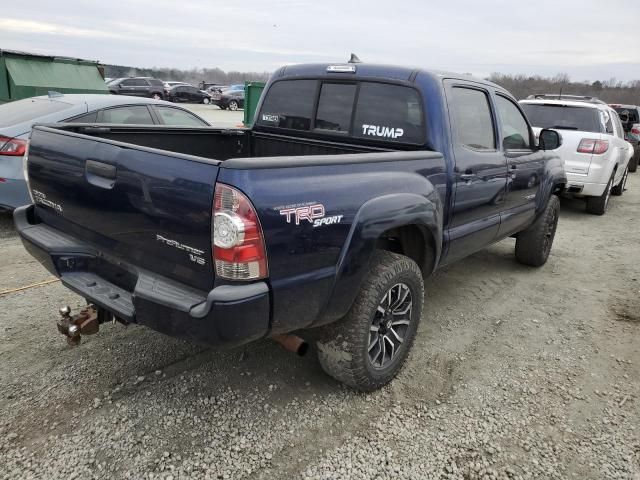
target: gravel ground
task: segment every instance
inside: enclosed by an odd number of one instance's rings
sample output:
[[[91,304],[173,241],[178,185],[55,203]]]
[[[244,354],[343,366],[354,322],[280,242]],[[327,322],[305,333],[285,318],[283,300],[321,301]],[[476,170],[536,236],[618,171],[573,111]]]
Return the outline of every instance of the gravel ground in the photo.
[[[72,350],[56,332],[54,322],[59,305],[81,306],[81,299],[55,282],[0,297],[0,479],[120,479],[287,479],[291,478],[352,479],[640,479],[640,266],[640,174],[634,174],[623,198],[613,197],[610,212],[603,217],[588,216],[581,201],[564,200],[556,242],[549,263],[539,271],[516,264],[513,257],[514,240],[507,240],[441,271],[427,282],[424,318],[410,359],[398,379],[382,390],[368,395],[356,394],[323,374],[314,355],[298,358],[266,340],[232,351],[218,352],[175,340],[136,326],[107,325]],[[49,275],[24,251],[7,217],[0,218],[0,291],[49,279]]]

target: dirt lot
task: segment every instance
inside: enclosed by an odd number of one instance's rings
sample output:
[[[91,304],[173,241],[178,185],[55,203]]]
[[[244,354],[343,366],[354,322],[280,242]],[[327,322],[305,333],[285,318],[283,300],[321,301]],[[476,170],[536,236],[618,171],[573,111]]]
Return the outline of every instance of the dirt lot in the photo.
[[[139,327],[108,326],[72,350],[55,331],[54,319],[59,305],[81,306],[82,300],[57,283],[0,296],[0,478],[165,478],[259,479],[318,478],[506,479],[511,478],[640,479],[640,174],[634,174],[623,198],[613,197],[610,212],[602,218],[585,214],[583,202],[565,200],[552,256],[546,266],[538,271],[514,263],[513,240],[507,240],[440,272],[427,282],[425,314],[411,358],[399,378],[389,387],[370,395],[356,394],[323,374],[313,354],[299,359],[267,340],[222,353],[181,342]],[[25,252],[6,217],[0,220],[0,291],[49,279],[50,275]]]

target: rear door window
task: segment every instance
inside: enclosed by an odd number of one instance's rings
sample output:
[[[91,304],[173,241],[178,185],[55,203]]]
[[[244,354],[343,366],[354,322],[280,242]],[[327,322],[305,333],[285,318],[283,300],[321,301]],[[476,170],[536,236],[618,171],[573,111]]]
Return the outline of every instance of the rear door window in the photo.
[[[354,119],[353,136],[361,138],[419,144],[424,142],[424,130],[420,98],[417,92],[412,88],[396,85],[368,82],[363,82],[360,86]]]
[[[157,112],[162,121],[165,125],[182,126],[207,126],[209,125],[196,116],[186,111],[171,107],[155,106]]]
[[[314,106],[317,84],[317,80],[292,80],[273,83],[269,90],[256,123],[259,125],[297,130],[309,130]]]
[[[146,106],[122,106],[124,107],[111,108],[100,111],[98,115],[98,122],[101,123],[126,124],[154,124],[154,122],[149,111]]]
[[[65,120],[65,122],[78,123],[95,123],[97,118],[97,112],[95,111],[90,113],[73,118],[74,119]]]
[[[450,103],[452,107],[453,120],[459,142],[466,147],[473,150],[488,151],[496,150],[494,124],[489,100],[487,92],[479,89],[459,87],[452,88],[452,100]]]
[[[329,130],[337,132],[348,133],[350,129],[351,120],[357,85],[353,84],[342,84],[324,83],[321,88],[315,124],[315,129]]]

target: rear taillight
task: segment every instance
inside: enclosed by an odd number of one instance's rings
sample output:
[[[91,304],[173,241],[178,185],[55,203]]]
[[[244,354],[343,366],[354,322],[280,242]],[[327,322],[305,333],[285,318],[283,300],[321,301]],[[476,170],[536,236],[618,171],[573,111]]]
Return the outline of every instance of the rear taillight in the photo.
[[[217,276],[231,280],[253,280],[268,277],[267,259],[262,229],[254,207],[246,196],[230,186],[216,183],[213,216],[213,230],[212,234],[213,256]]]
[[[25,140],[0,136],[0,155],[19,156],[23,156],[26,150],[27,141]]]
[[[633,133],[635,135],[640,135],[640,128],[636,127],[635,127],[631,129],[631,133]]]
[[[586,138],[581,140],[577,150],[579,153],[594,154],[603,154],[608,150],[609,146],[609,142],[606,140],[586,139]]]

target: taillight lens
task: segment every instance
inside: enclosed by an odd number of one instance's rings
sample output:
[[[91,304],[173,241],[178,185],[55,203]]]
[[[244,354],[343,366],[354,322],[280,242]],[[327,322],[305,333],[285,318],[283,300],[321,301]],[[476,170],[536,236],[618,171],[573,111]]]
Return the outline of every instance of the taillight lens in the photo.
[[[21,139],[5,137],[6,136],[0,136],[0,155],[21,156],[25,154],[26,149],[27,141]]]
[[[579,153],[594,154],[603,154],[608,150],[609,146],[609,142],[606,140],[586,139],[582,139],[579,145],[577,150]]]
[[[216,183],[213,216],[213,230],[212,234],[213,256],[217,275],[223,278],[231,280],[254,280],[268,277],[267,259],[262,229],[254,207],[246,196],[237,190],[227,185]]]
[[[631,132],[635,135],[640,135],[640,128],[635,127],[631,129]]]

